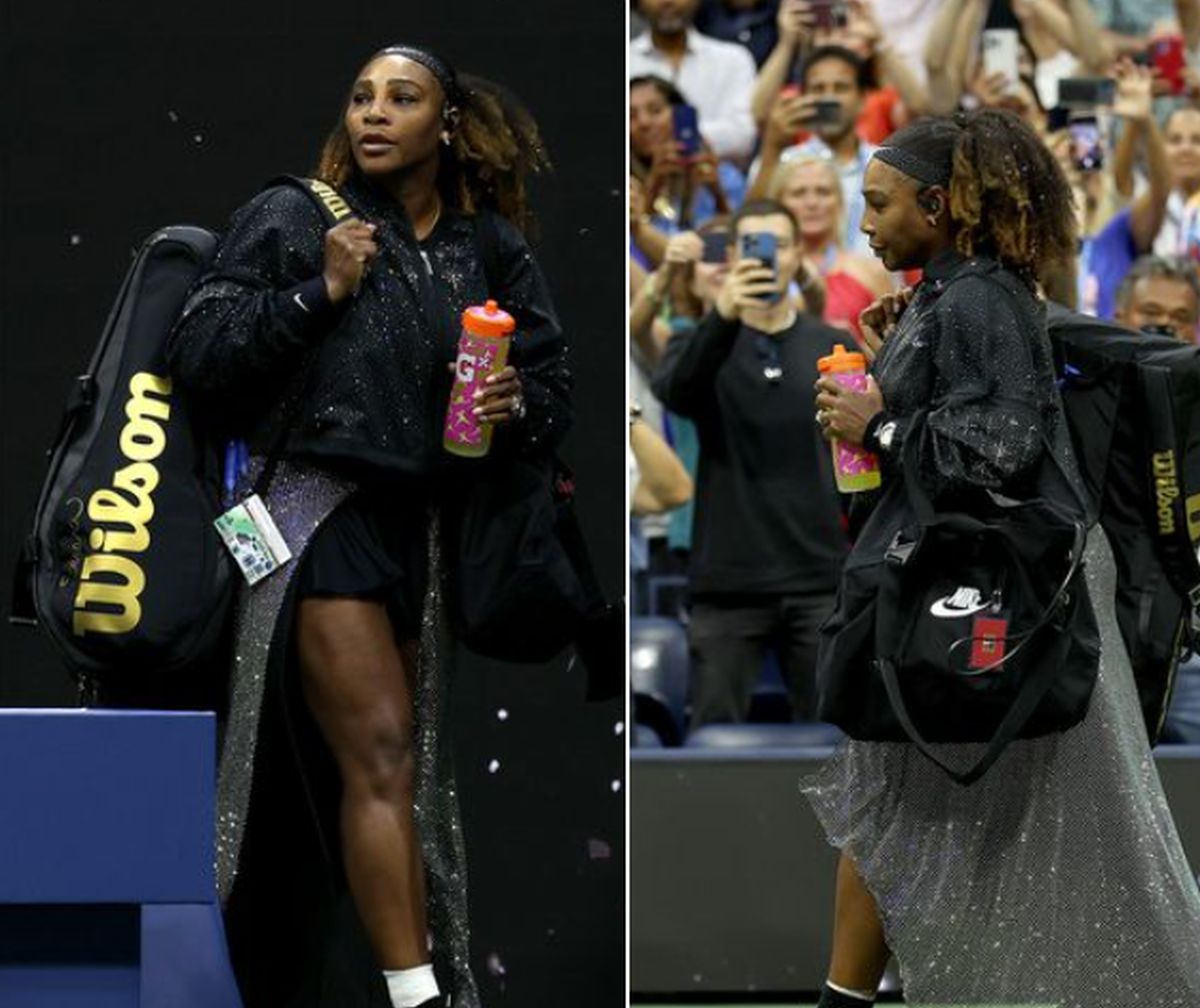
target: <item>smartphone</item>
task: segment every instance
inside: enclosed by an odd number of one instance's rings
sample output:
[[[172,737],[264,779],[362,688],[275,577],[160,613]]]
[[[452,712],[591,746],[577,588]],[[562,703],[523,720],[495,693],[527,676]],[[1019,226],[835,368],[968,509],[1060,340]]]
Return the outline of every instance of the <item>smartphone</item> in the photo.
[[[1082,172],[1096,172],[1104,167],[1104,144],[1098,121],[1094,116],[1080,116],[1072,120],[1068,127],[1071,139],[1071,153],[1074,166]]]
[[[703,246],[700,261],[704,263],[719,264],[727,261],[730,236],[727,231],[712,231],[701,235]]]
[[[806,126],[819,125],[837,125],[842,121],[843,111],[841,102],[834,100],[818,100],[812,107],[812,114],[804,122]]]
[[[673,126],[674,138],[681,146],[682,154],[686,157],[693,157],[701,152],[701,143],[698,125],[698,114],[695,106],[687,104],[677,104],[672,106]]]
[[[757,259],[774,272],[777,270],[776,254],[777,248],[777,240],[775,234],[768,232],[752,232],[741,236],[741,257]],[[768,294],[763,296],[766,301],[774,301],[779,300],[780,294]]]
[[[1171,35],[1158,38],[1151,45],[1149,51],[1151,65],[1157,69],[1164,80],[1169,84],[1171,95],[1182,95],[1185,90],[1184,70],[1186,65],[1184,38],[1180,35]]]
[[[1059,105],[1093,108],[1099,106],[1111,106],[1115,100],[1116,82],[1113,78],[1065,78],[1059,81]]]
[[[1048,133],[1056,133],[1069,127],[1072,115],[1071,110],[1065,106],[1058,105],[1049,109],[1046,114],[1046,128]]]
[[[1002,74],[1007,81],[1006,92],[1014,91],[1019,82],[1018,44],[1018,31],[1008,28],[994,28],[985,30],[982,34],[982,56],[984,73],[988,76]]]
[[[815,29],[829,30],[837,28],[844,28],[848,23],[848,12],[845,0],[809,0],[809,6],[810,12],[814,19],[813,25]]]

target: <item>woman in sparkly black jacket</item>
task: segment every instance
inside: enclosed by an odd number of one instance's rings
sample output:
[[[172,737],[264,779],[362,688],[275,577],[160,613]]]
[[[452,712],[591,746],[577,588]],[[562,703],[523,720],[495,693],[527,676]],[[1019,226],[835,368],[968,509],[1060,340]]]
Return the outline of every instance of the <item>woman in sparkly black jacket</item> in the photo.
[[[1113,609],[1117,566],[1098,526],[1089,536],[1084,570],[1102,641],[1096,682],[1084,720],[1064,732],[1012,742],[985,777],[968,787],[952,782],[911,744],[849,740],[802,786],[831,842],[839,849],[832,960],[819,1008],[862,1008],[873,1003],[890,953],[899,961],[906,1000],[915,1004],[1054,1004],[1066,1008],[1120,1008],[1137,1003],[1183,1008],[1200,1003],[1200,898],[1156,774],[1132,673]],[[1015,498],[1030,496],[1039,462],[1052,450],[1065,473],[1077,473],[1035,278],[1076,257],[1070,192],[1051,153],[1028,127],[1008,113],[986,110],[952,120],[927,120],[900,131],[877,154],[865,173],[863,230],[888,269],[924,268],[923,280],[912,294],[890,296],[864,314],[864,335],[877,352],[868,393],[848,392],[826,378],[818,383],[820,419],[831,434],[878,452],[886,479],[846,564],[878,560],[896,530],[910,521],[901,467],[915,457],[920,482],[943,504],[966,511],[981,487]],[[842,682],[821,682],[821,711],[828,719],[857,710],[864,701]],[[979,759],[983,745],[937,746],[952,766]]]
[[[330,229],[310,199],[294,185],[269,187],[236,213],[211,271],[193,290],[170,345],[173,372],[214,426],[249,439],[253,459],[246,485],[283,426],[285,449],[264,501],[296,558],[239,596],[230,710],[221,758],[218,803],[218,880],[246,1005],[412,1006],[439,1003],[439,983],[457,1008],[479,1003],[467,958],[465,868],[453,786],[439,725],[443,710],[441,567],[438,525],[448,464],[440,440],[462,312],[491,296],[518,320],[508,367],[495,377],[476,410],[496,431],[492,454],[551,452],[570,422],[569,375],[563,338],[542,276],[525,242],[525,176],[547,164],[535,124],[513,100],[493,85],[463,77],[427,51],[394,46],[371,57],[352,88],[343,116],[325,144],[316,174],[346,200],[355,215]]]

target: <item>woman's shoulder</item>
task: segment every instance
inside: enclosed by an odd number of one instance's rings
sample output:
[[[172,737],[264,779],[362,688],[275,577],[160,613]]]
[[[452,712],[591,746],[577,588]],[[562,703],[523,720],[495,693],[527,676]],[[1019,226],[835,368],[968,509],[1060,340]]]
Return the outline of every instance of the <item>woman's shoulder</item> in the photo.
[[[266,185],[234,211],[233,219],[235,223],[260,217],[278,223],[310,223],[323,224],[323,215],[314,202],[314,198],[303,191],[298,183],[276,179]]]
[[[234,262],[258,262],[264,259],[298,262],[308,269],[323,255],[324,237],[327,226],[325,218],[311,197],[294,184],[280,182],[269,185],[255,194],[234,212],[223,238],[219,261],[222,265]]]

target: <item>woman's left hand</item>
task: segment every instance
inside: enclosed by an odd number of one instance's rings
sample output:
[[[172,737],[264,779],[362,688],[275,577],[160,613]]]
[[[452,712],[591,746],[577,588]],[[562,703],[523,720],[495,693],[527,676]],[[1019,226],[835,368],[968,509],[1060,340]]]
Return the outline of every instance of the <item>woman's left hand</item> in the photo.
[[[501,371],[485,380],[485,387],[476,393],[476,400],[474,411],[480,422],[494,424],[508,423],[523,417],[525,408],[521,382],[518,371],[513,366],[507,366]]]
[[[831,377],[822,377],[816,384],[817,419],[825,439],[834,438],[855,445],[861,445],[869,421],[884,408],[883,398],[873,378],[868,375],[866,392],[857,392],[843,386]]]

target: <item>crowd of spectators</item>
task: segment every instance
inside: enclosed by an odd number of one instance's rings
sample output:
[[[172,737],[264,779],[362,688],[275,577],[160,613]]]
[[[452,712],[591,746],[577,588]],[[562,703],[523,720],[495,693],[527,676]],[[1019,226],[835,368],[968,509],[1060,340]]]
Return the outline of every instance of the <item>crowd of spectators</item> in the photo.
[[[1033,126],[1062,165],[1074,192],[1080,239],[1078,258],[1042,281],[1044,297],[1128,327],[1200,342],[1200,0],[632,0],[629,52],[631,373],[633,458],[653,471],[637,478],[632,508],[633,616],[670,617],[687,630],[690,657],[690,728],[751,718],[755,688],[777,674],[789,700],[782,716],[811,717],[816,626],[831,604],[849,534],[812,404],[817,359],[840,344],[852,352],[861,339],[859,316],[881,296],[920,280],[887,272],[860,231],[863,173],[873,152],[892,132],[917,118],[988,106],[1008,108]],[[1184,666],[1167,736],[1200,744],[1200,667]],[[766,267],[742,243],[769,234]]]

